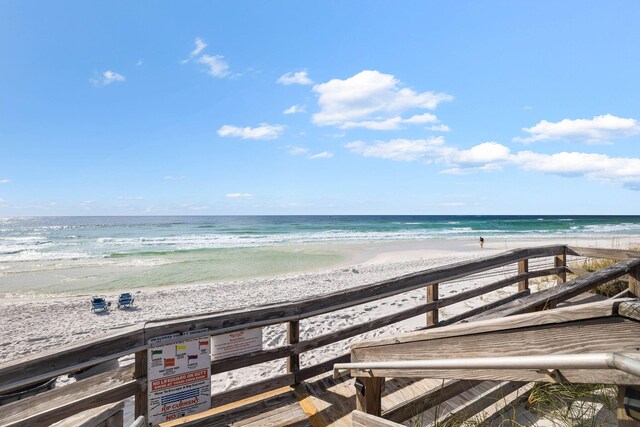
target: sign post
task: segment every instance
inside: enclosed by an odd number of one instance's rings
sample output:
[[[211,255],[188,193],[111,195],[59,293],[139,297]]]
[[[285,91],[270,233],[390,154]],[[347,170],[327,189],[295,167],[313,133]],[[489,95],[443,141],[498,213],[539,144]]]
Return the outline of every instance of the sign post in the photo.
[[[189,335],[194,335],[203,331],[194,331],[194,333],[178,334],[152,339],[147,353],[148,395],[148,419],[149,425],[153,425],[210,409],[211,404],[210,345],[210,340],[209,336],[189,338]],[[176,338],[186,338],[182,341],[176,342]]]

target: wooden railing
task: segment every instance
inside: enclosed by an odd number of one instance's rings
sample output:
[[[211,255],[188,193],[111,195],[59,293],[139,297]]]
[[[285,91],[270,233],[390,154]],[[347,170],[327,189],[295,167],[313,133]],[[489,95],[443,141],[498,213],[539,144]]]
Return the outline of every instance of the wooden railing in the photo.
[[[0,393],[4,393],[50,378],[135,353],[135,364],[85,379],[58,389],[0,407],[0,425],[32,425],[48,424],[93,407],[135,396],[136,417],[146,412],[146,355],[149,339],[173,333],[207,329],[206,336],[286,323],[286,345],[211,362],[212,375],[286,357],[288,373],[211,396],[213,405],[218,406],[281,387],[293,385],[322,373],[331,371],[333,364],[350,360],[348,354],[308,367],[300,368],[299,354],[427,313],[427,327],[440,326],[463,320],[530,294],[529,280],[554,274],[562,284],[567,278],[566,255],[622,259],[639,257],[639,253],[629,251],[585,249],[556,245],[517,250],[427,270],[367,285],[352,288],[298,301],[266,305],[239,310],[171,318],[135,325],[119,332],[95,338],[60,349],[0,363]],[[302,339],[300,335],[300,320],[378,300],[417,289],[427,287],[426,303],[309,339]],[[517,274],[477,288],[440,298],[439,291],[444,283],[517,263]],[[442,308],[518,283],[517,293],[442,321],[438,320],[438,310]],[[553,257],[553,267],[529,271],[530,259]]]

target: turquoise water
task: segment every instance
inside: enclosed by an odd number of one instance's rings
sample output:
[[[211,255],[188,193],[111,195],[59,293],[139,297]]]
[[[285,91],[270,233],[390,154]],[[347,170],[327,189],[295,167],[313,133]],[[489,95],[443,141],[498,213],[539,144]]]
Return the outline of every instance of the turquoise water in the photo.
[[[640,216],[211,216],[178,216],[174,217],[56,217],[0,218],[0,261],[26,261],[130,256],[162,256],[206,249],[221,249],[277,246],[286,244],[317,243],[337,241],[353,241],[423,239],[467,239],[480,236],[499,238],[518,238],[554,236],[619,236],[640,234]]]
[[[577,237],[614,238],[640,234],[640,216],[211,216],[154,217],[52,217],[0,218],[0,292],[34,289],[46,289],[58,291],[99,288],[104,289],[196,283],[287,273],[335,265],[345,258],[337,252],[317,247],[330,248],[334,242],[371,242],[375,241],[448,239],[476,241],[480,235],[489,241],[539,238]]]

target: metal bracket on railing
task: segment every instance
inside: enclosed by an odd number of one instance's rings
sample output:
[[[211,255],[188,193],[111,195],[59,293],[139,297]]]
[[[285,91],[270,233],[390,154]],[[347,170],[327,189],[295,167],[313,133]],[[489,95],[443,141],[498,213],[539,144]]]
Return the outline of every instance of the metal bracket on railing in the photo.
[[[562,383],[569,383],[569,382],[565,376],[557,369],[540,369],[535,372],[548,375],[550,378],[550,382],[559,384]]]
[[[358,393],[359,393],[362,395],[366,394],[365,393],[365,386],[357,377],[354,384],[354,385]]]

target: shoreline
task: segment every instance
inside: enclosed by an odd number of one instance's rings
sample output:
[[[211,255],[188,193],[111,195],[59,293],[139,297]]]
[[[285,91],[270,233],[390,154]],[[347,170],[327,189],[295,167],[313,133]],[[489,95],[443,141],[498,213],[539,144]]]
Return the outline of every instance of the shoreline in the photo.
[[[459,242],[458,246],[425,247],[424,242],[386,242],[380,245],[370,244],[363,250],[346,259],[341,265],[312,271],[290,273],[267,277],[206,283],[143,288],[131,290],[137,302],[132,310],[118,310],[114,306],[105,314],[90,313],[88,294],[72,295],[54,295],[26,293],[5,294],[0,300],[0,307],[3,313],[3,328],[7,341],[0,351],[0,360],[14,359],[36,352],[77,341],[139,322],[176,316],[235,309],[247,309],[264,304],[293,301],[367,284],[444,265],[490,255],[504,251],[501,243],[488,241],[482,250],[470,242]],[[424,290],[409,297],[401,295],[389,302],[397,308],[424,299]],[[543,240],[515,242],[508,250],[518,247],[563,243]],[[467,284],[452,283],[444,285],[454,293],[463,287],[478,285],[474,282]],[[114,302],[119,292],[104,292],[108,300]],[[575,243],[587,245],[591,239],[584,239]],[[50,321],[52,312],[57,317],[55,322]],[[636,236],[635,241],[640,241],[640,236]],[[367,311],[365,318],[371,318]],[[353,316],[345,314],[345,319]]]
[[[640,247],[640,235],[591,235],[587,236],[542,236],[538,237],[524,236],[514,239],[485,237],[485,247],[481,250],[476,239],[460,238],[444,238],[356,241],[331,241],[319,243],[286,244],[252,248],[239,248],[237,253],[225,249],[224,256],[215,258],[179,255],[160,258],[146,255],[84,260],[46,261],[24,261],[0,264],[0,300],[10,298],[50,298],[116,294],[120,292],[135,292],[141,290],[164,290],[179,287],[214,285],[218,283],[272,279],[277,277],[311,273],[363,264],[410,261],[495,251],[505,251],[517,248],[554,244],[565,244],[577,246],[623,248]],[[201,277],[194,278],[194,269]],[[196,267],[203,268],[199,273]]]

